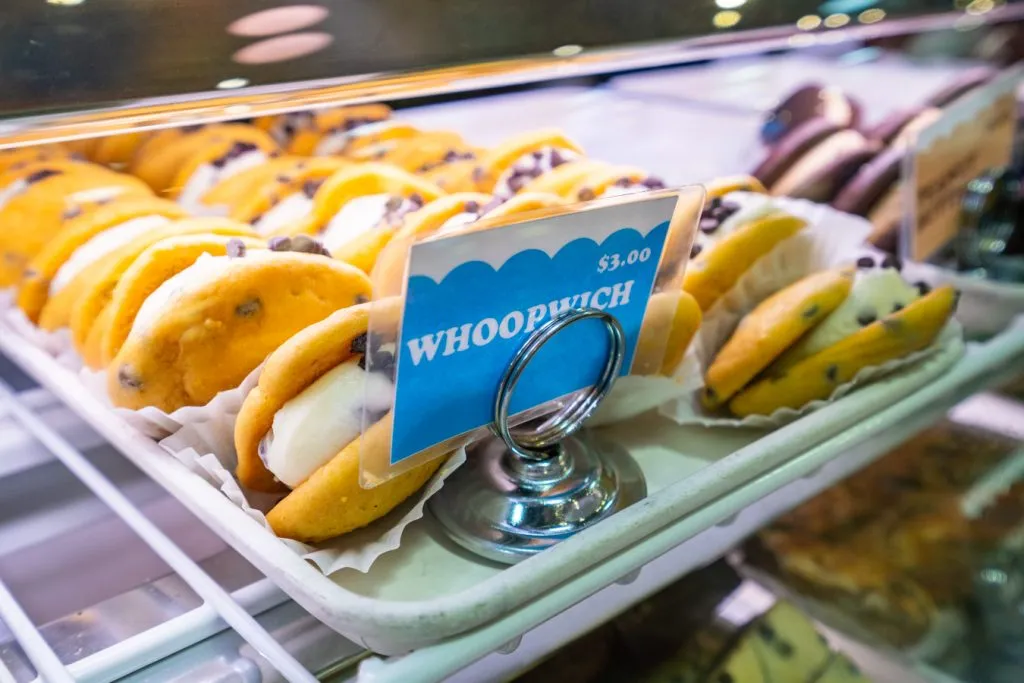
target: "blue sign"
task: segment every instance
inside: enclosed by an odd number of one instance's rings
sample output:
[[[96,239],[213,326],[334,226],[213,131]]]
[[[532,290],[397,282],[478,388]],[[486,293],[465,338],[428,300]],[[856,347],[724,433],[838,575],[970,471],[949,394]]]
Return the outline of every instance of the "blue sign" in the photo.
[[[628,340],[622,374],[628,373],[677,200],[674,194],[629,201],[416,244],[411,250],[406,296],[398,344],[391,459],[392,466],[429,447],[491,423],[499,381],[514,355],[540,326],[569,308],[597,308],[613,314],[623,326]],[[568,327],[544,346],[524,372],[510,404],[513,415],[592,385],[606,362],[609,341],[604,326],[597,320],[586,320]]]

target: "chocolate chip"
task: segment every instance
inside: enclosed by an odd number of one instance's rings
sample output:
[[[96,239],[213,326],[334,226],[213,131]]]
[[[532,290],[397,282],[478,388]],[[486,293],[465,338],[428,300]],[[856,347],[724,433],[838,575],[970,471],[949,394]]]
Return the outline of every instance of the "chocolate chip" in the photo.
[[[704,392],[705,397],[710,401],[715,401],[717,395],[714,389],[710,387],[705,387]]]
[[[363,333],[353,338],[350,344],[350,351],[354,354],[365,354],[367,350],[367,333]]]
[[[53,176],[60,175],[62,171],[50,169],[42,169],[31,174],[24,179],[27,184],[33,184]]]
[[[628,177],[623,177],[616,180],[614,184],[617,187],[624,188],[628,188],[634,184],[632,179]]]
[[[128,366],[122,365],[118,371],[118,381],[121,386],[128,389],[141,390],[143,386],[142,380],[136,376]]]
[[[702,217],[698,223],[698,227],[700,231],[706,234],[712,234],[721,226],[717,219],[709,217]]]
[[[312,238],[306,235],[299,235],[292,238],[291,243],[291,251],[303,253],[318,253],[318,243]]]
[[[306,197],[312,199],[323,184],[325,179],[321,179],[317,180],[310,180],[303,183],[302,192]]]
[[[260,299],[254,298],[237,305],[235,309],[235,315],[241,317],[246,318],[254,316],[261,310],[262,306]]]
[[[760,622],[757,626],[758,632],[764,640],[769,641],[774,640],[776,635],[774,630],[766,623]]]
[[[360,294],[355,296],[355,303],[358,304],[364,304],[368,302],[369,298],[364,295]]]
[[[859,268],[864,269],[874,268],[876,264],[874,259],[869,256],[863,256],[858,258],[855,265]]]
[[[63,220],[71,220],[81,215],[82,211],[81,207],[76,206],[66,210],[62,216]]]
[[[580,201],[590,201],[594,199],[596,195],[593,189],[589,188],[584,188],[579,191],[577,196]]]
[[[723,201],[722,197],[715,196],[708,202],[707,209],[713,209],[717,208],[722,205]]]
[[[362,357],[361,355],[357,364],[359,368],[360,369],[365,371],[366,369],[366,357],[364,354]]]
[[[474,200],[471,200],[464,203],[463,210],[464,212],[477,214],[480,210],[480,203]]]
[[[557,167],[569,161],[558,149],[551,149],[550,162],[551,168]]]
[[[404,201],[403,197],[397,195],[389,197],[386,203],[385,207],[386,211],[390,212],[394,212],[398,210],[402,205]]]
[[[902,268],[902,263],[899,258],[893,255],[888,255],[881,261],[881,268],[885,269],[890,268],[900,271]]]
[[[897,334],[902,330],[903,326],[899,319],[894,319],[890,317],[886,317],[881,320],[882,325],[888,333]]]
[[[413,193],[408,197],[408,201],[417,207],[422,207],[425,202],[423,197],[418,193]]]
[[[291,251],[292,242],[291,238],[284,236],[277,236],[271,238],[268,242],[268,247],[271,251],[282,252]]]
[[[276,182],[281,183],[285,183],[290,182],[291,178],[289,176],[285,175],[277,175],[275,179]]]
[[[929,284],[923,281],[917,281],[914,285],[922,297],[926,295],[932,290]]]
[[[802,317],[806,319],[812,319],[819,314],[820,310],[820,306],[816,304],[812,304],[811,306],[802,313]]]
[[[667,186],[660,178],[654,177],[649,177],[642,181],[642,185],[649,190],[663,189]]]
[[[227,242],[226,249],[227,255],[232,258],[243,258],[246,254],[246,245],[241,239],[233,238]]]
[[[513,175],[508,179],[507,183],[510,190],[514,192],[517,192],[525,185],[529,178],[523,175]]]
[[[857,323],[862,326],[866,326],[871,324],[875,322],[877,318],[876,314],[872,311],[864,311],[859,314],[856,319]]]
[[[694,242],[691,247],[690,254],[691,259],[695,258],[703,251],[703,247],[699,243]]]
[[[826,378],[831,382],[836,382],[838,377],[838,366],[834,364],[827,366],[825,372]]]
[[[482,167],[478,166],[473,169],[472,176],[472,180],[477,183],[481,182],[485,180],[487,175],[486,171]]]
[[[790,658],[794,655],[794,650],[793,646],[789,643],[785,641],[779,641],[777,644],[776,649],[780,656],[786,659]]]
[[[381,351],[373,355],[373,364],[372,371],[382,374],[393,375],[395,364],[394,354],[389,351]]]
[[[210,164],[215,168],[222,168],[227,165],[230,161],[239,157],[247,153],[258,149],[257,145],[247,142],[235,142],[225,154],[215,160]]]
[[[896,302],[893,306],[892,312],[895,313],[900,311],[904,308],[904,304],[900,303],[901,302]]]

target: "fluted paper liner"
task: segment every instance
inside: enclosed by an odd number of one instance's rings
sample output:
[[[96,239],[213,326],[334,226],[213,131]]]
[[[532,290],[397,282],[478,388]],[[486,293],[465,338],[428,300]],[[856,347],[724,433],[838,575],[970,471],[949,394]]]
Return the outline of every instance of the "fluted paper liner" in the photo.
[[[704,377],[715,356],[733,333],[743,317],[769,296],[811,274],[843,265],[852,265],[865,250],[862,246],[871,230],[870,224],[862,218],[842,213],[831,208],[802,200],[776,199],[777,207],[808,221],[809,227],[781,243],[747,271],[733,288],[709,309],[675,376],[680,386],[680,397],[661,406],[660,413],[682,425],[696,424],[711,427],[760,428],[777,428],[792,422],[848,394],[857,387],[920,361],[944,346],[956,343],[963,333],[960,325],[951,319],[930,347],[884,364],[862,369],[853,380],[837,387],[828,399],[812,401],[797,409],[781,408],[768,415],[755,415],[737,418],[706,410],[699,400],[705,384]],[[737,193],[736,198],[745,200],[750,196]]]
[[[765,215],[772,209],[778,209],[802,218],[809,225],[798,234],[782,242],[758,260],[733,288],[705,313],[703,322],[673,377],[655,376],[623,376],[588,424],[598,426],[629,419],[657,408],[682,424],[701,423],[696,412],[700,404],[691,407],[693,393],[703,387],[704,360],[710,358],[731,334],[740,317],[769,295],[808,274],[841,263],[852,263],[871,229],[864,220],[809,201],[767,197],[755,193],[736,192],[728,194],[726,200],[739,204],[742,211],[752,216]]]
[[[385,553],[398,548],[405,528],[423,517],[426,501],[442,488],[446,478],[466,460],[466,449],[459,449],[452,455],[420,490],[386,515],[367,526],[314,546],[289,539],[280,539],[284,545],[315,565],[326,575],[349,568],[362,572],[368,571],[375,560]],[[231,458],[212,454],[210,446],[220,439],[219,429],[209,422],[190,424],[160,442],[161,446],[191,470],[198,473],[248,515],[273,534],[265,514],[281,496],[243,491],[232,473],[234,466],[234,449]]]

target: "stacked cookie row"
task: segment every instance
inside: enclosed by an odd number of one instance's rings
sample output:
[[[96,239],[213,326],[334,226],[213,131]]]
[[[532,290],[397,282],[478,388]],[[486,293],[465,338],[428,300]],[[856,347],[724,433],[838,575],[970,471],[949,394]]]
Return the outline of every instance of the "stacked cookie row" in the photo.
[[[916,134],[938,119],[943,109],[974,90],[987,84],[997,74],[993,69],[982,68],[965,73],[919,106],[895,112],[876,125],[863,126],[859,107],[855,100],[832,88],[808,86],[799,89],[787,98],[771,116],[765,127],[763,137],[767,147],[765,155],[752,172],[775,195],[797,197],[830,204],[842,211],[866,217],[874,226],[871,242],[891,252],[896,250],[899,228],[904,214],[900,183],[904,161]]]

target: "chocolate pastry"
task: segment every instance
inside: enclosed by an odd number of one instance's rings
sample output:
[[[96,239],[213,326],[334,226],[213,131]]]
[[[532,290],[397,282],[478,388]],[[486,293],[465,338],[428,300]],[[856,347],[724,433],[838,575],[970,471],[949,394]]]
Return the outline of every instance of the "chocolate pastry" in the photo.
[[[787,134],[773,147],[751,173],[756,178],[769,189],[808,151],[825,139],[843,130],[842,127],[822,117],[818,117],[804,122]]]
[[[852,128],[857,126],[860,120],[860,106],[836,88],[824,87],[817,84],[811,84],[799,88],[783,101],[770,113],[761,130],[761,139],[767,145],[774,145],[809,121],[822,118],[842,128]]]

